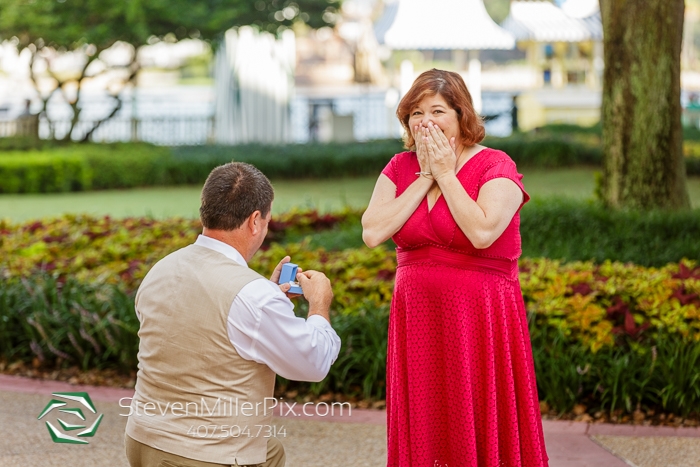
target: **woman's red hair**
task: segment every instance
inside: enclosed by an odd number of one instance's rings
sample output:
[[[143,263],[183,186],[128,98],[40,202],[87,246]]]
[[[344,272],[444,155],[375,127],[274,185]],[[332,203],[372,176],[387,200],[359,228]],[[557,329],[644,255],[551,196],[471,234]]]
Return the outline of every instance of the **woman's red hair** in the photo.
[[[404,140],[406,149],[413,149],[416,144],[408,124],[411,112],[421,100],[427,96],[439,95],[444,98],[448,105],[457,112],[463,144],[469,146],[481,142],[485,135],[485,131],[482,118],[474,110],[472,98],[462,77],[458,73],[441,70],[433,69],[423,73],[417,78],[408,92],[400,101],[396,114],[405,131]]]

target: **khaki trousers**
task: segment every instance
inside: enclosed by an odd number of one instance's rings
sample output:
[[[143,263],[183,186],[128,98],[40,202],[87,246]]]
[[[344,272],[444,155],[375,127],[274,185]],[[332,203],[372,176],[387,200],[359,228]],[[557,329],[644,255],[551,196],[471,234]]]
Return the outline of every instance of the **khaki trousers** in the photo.
[[[219,464],[211,463],[190,459],[173,454],[158,450],[134,440],[125,434],[125,445],[127,458],[131,467],[244,467],[236,463],[232,466],[228,464]],[[284,467],[286,460],[283,444],[275,437],[269,437],[267,445],[267,461],[250,467]]]

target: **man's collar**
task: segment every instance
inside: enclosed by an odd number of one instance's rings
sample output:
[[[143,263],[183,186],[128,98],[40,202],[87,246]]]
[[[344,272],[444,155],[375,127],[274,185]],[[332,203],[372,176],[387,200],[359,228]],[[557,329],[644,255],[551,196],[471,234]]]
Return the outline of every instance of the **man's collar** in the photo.
[[[247,263],[241,253],[233,247],[225,243],[210,237],[205,236],[200,234],[194,244],[200,246],[213,250],[220,253],[239,264],[247,267]]]

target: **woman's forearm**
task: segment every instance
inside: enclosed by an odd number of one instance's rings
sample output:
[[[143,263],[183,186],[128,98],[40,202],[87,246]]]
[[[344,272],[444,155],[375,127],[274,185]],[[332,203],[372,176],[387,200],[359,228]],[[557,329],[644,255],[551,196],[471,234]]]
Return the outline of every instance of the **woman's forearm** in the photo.
[[[420,205],[435,181],[431,180],[420,175],[400,196],[383,203],[377,203],[372,200],[368,208],[363,215],[362,219],[363,233],[363,240],[368,247],[373,248],[392,237],[405,223]]]
[[[499,223],[497,219],[489,219],[481,206],[469,196],[460,182],[454,174],[449,174],[438,181],[444,198],[453,217],[458,226],[474,246],[479,249],[487,248],[501,235],[502,231],[498,231]]]

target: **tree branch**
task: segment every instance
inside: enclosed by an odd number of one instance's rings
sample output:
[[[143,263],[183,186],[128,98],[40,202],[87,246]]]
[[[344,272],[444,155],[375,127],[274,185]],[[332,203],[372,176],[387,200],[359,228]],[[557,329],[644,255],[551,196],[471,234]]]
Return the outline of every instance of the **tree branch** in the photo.
[[[49,126],[49,138],[54,140],[55,130],[55,126],[53,121],[49,117],[47,110],[48,102],[58,88],[58,86],[53,89],[45,98],[43,95],[39,87],[38,80],[34,70],[36,59],[39,53],[43,48],[38,47],[34,43],[35,51],[30,47],[26,47],[31,53],[31,58],[29,66],[30,72],[30,79],[42,103],[42,108],[39,114],[43,114],[46,119]]]
[[[64,96],[71,106],[73,113],[70,126],[64,140],[70,140],[72,136],[73,131],[79,120],[81,109],[78,105],[81,97],[83,81],[86,77],[86,73],[89,66],[96,60],[103,49],[97,48],[95,53],[91,56],[86,54],[87,58],[86,62],[82,68],[79,77],[76,79],[77,85],[76,99],[72,102],[68,101],[65,91]]]
[[[137,61],[137,51],[135,47],[131,62],[128,67],[131,71],[124,85],[119,91],[111,95],[117,102],[115,107],[108,116],[96,122],[92,128],[85,134],[81,141],[82,142],[87,142],[92,136],[95,131],[105,122],[114,117],[121,108],[123,104],[121,97],[121,93],[125,88],[127,83],[131,83],[135,86],[134,80],[140,70],[140,66]]]

